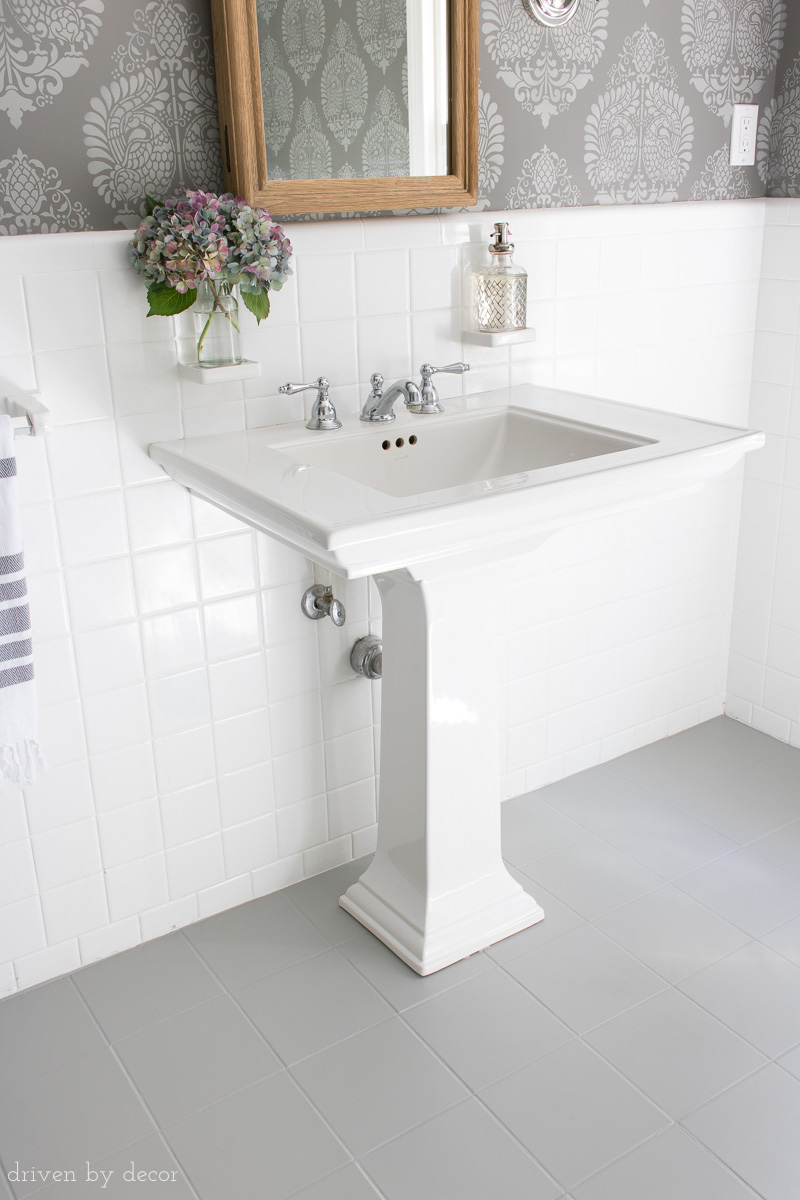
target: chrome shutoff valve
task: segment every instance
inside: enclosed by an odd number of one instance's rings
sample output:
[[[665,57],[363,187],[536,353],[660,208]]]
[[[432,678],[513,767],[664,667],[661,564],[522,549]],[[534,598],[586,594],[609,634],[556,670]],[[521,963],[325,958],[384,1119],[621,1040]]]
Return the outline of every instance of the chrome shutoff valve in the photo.
[[[346,619],[345,608],[341,601],[335,598],[329,585],[317,584],[308,588],[302,597],[301,604],[302,611],[309,619],[318,620],[328,616],[338,628],[343,626]]]
[[[320,376],[316,381],[306,384],[285,383],[278,388],[279,393],[291,395],[307,390],[317,389],[317,396],[312,407],[311,415],[306,427],[311,430],[322,431],[339,429],[343,426],[338,419],[336,411],[328,393],[330,384],[328,379]]]

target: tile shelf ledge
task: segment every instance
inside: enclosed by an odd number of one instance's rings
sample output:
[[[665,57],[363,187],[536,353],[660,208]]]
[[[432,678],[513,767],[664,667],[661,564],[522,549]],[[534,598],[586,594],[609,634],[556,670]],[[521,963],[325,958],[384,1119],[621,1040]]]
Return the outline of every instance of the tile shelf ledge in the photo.
[[[179,376],[197,384],[207,385],[231,382],[235,381],[260,377],[261,373],[261,366],[260,362],[245,359],[236,364],[213,367],[202,367],[194,363],[178,363]]]
[[[499,346],[533,342],[536,338],[536,331],[532,327],[519,330],[490,332],[467,330],[462,330],[462,343],[494,347]]]

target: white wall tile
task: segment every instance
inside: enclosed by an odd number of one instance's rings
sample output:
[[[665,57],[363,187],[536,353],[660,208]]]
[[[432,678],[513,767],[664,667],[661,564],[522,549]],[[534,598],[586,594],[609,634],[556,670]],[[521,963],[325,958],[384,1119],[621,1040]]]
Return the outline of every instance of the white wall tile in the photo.
[[[211,731],[207,726],[188,732],[155,740],[153,744],[159,791],[172,792],[215,777],[215,766]]]
[[[328,253],[321,255],[308,255],[298,264],[297,275],[300,321],[303,323],[356,317],[354,262],[352,253]]]
[[[254,766],[219,777],[219,804],[222,827],[226,828],[255,819],[274,808],[274,791],[272,767],[270,763],[261,763]]]
[[[130,560],[125,557],[70,568],[65,573],[67,588],[71,626],[76,633],[101,628],[136,616],[136,610]]]
[[[42,893],[42,908],[49,945],[55,944],[88,932],[108,923],[108,912],[103,874],[92,874]]]
[[[90,764],[95,803],[98,813],[133,804],[156,795],[155,771],[152,746],[150,740],[136,745],[132,745],[106,753],[93,754]],[[137,688],[134,695],[138,698],[143,694]]]
[[[111,390],[105,349],[102,345],[61,349],[36,354],[34,358],[38,389],[50,412],[49,422],[52,427],[109,418],[112,412]]]
[[[172,480],[150,486],[129,488],[125,495],[131,549],[136,551],[171,545],[192,539],[191,510],[187,490]]]
[[[59,498],[82,495],[119,486],[121,481],[115,427],[113,420],[94,420],[54,428],[47,436],[47,452],[54,494]]]
[[[103,862],[108,869],[160,852],[163,846],[160,815],[158,801],[154,798],[141,803],[120,807],[99,815],[98,826]]]
[[[239,826],[226,830],[223,834],[223,843],[226,871],[232,876],[262,868],[277,859],[277,833],[275,813],[270,813]]]
[[[9,355],[26,353],[31,350],[31,344],[22,277],[9,275],[4,278],[2,291],[0,295],[0,327],[3,331],[0,353],[0,357],[4,358]]]
[[[217,833],[191,842],[184,843],[166,851],[166,860],[170,899],[177,899],[197,892],[221,882],[226,877],[221,835]]]
[[[179,733],[209,723],[211,714],[207,675],[204,667],[176,675],[164,676],[148,683],[148,698],[151,728],[154,737],[158,738],[171,734]]]
[[[35,351],[58,350],[81,346],[101,345],[104,337],[97,275],[95,271],[59,271],[53,273],[30,276],[25,280],[25,296],[32,343]]]
[[[159,799],[164,845],[169,848],[218,832],[220,828],[220,809],[218,797],[218,786],[216,780],[209,781],[175,792],[161,795]]]
[[[209,669],[209,678],[212,712],[214,720],[221,720],[267,706],[266,667],[263,655],[258,653],[213,664]]]
[[[127,550],[127,533],[121,489],[62,500],[58,507],[58,525],[62,562],[67,567],[90,561],[124,554]]]
[[[113,923],[131,916],[143,913],[167,903],[168,895],[165,860],[163,854],[157,854],[107,870],[105,877],[109,916]],[[143,938],[158,936],[172,926],[162,927],[157,933],[142,922]],[[189,914],[188,920],[195,919]]]

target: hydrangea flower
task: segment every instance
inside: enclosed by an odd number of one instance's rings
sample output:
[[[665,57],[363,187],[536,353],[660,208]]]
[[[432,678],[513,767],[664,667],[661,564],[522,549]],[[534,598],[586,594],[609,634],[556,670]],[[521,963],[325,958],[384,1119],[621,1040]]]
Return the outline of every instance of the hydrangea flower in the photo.
[[[129,261],[148,286],[149,315],[172,315],[191,307],[197,296],[198,284],[208,282],[215,297],[238,285],[245,305],[259,321],[269,314],[269,290],[279,291],[291,271],[289,264],[293,248],[280,226],[272,222],[266,210],[253,208],[231,194],[216,195],[198,190],[188,190],[183,194],[161,202],[149,201],[150,212],[140,223],[129,245]]]

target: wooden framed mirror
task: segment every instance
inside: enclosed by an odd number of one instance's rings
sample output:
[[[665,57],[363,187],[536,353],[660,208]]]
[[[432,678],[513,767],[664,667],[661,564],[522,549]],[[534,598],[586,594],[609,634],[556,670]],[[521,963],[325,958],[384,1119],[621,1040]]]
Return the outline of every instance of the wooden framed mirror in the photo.
[[[211,0],[224,182],[226,189],[275,215],[377,211],[468,206],[477,202],[478,82],[478,0],[438,0],[443,15],[440,22],[441,68],[431,66],[433,0],[320,0]],[[402,157],[362,153],[358,175],[348,161],[336,173],[323,144],[337,141],[325,129],[312,101],[304,94],[313,75],[322,77],[329,62],[327,94],[339,96],[337,114],[345,110],[349,125],[342,137],[342,122],[327,123],[345,143],[365,104],[363,78],[370,63],[362,50],[378,46],[378,67],[386,77],[391,48],[375,36],[375,25],[364,27],[371,4],[373,13],[391,8],[393,21],[408,21],[408,48],[421,47],[426,62],[417,62],[408,50],[401,97],[392,95],[384,80],[377,99],[372,98],[373,111],[393,105],[395,118],[404,98],[409,112],[407,170],[401,175]],[[320,128],[312,145],[322,146],[322,154],[309,154],[307,129],[295,175],[279,166],[276,147],[290,106],[294,114],[301,105],[307,128],[312,119]],[[448,109],[440,124],[438,157],[419,148],[426,135],[418,133],[419,122],[437,106],[430,101],[430,79],[437,76],[441,110]],[[281,17],[282,23],[272,27],[296,50],[291,70],[269,71],[275,41],[266,22]],[[270,79],[280,82],[282,123],[276,137],[273,98]],[[351,26],[357,24],[362,44],[356,45]],[[425,166],[425,173],[410,174],[414,164]],[[265,108],[269,110],[270,124],[265,128]],[[392,171],[375,173],[388,163]],[[369,117],[365,107],[362,127]]]

